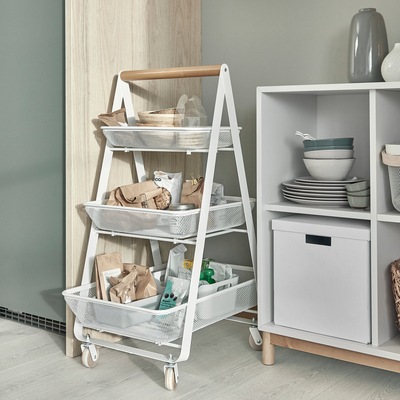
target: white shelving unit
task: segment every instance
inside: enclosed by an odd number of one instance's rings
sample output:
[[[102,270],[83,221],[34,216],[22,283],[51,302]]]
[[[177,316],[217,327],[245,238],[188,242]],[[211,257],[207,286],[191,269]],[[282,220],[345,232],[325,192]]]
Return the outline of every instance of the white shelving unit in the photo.
[[[392,207],[387,168],[381,161],[380,153],[386,143],[400,143],[400,83],[364,83],[360,84],[343,84],[257,87],[257,204],[258,226],[257,230],[258,294],[258,329],[263,332],[263,363],[274,364],[274,345],[283,346],[395,371],[400,372],[400,337],[395,325],[396,320],[389,267],[390,263],[400,257],[400,214]],[[371,323],[372,341],[370,345],[279,326],[274,324],[273,305],[273,236],[271,228],[271,220],[293,214],[315,215],[327,217],[369,221],[371,234],[370,256],[371,260]],[[303,163],[303,146],[300,139],[293,134],[297,130],[308,133],[318,138],[341,137],[354,137],[355,162],[351,175],[371,180],[371,201],[370,210],[356,210],[345,207],[324,207],[301,205],[284,200],[281,192],[282,182],[292,180],[296,177],[309,175]]]
[[[255,306],[257,298],[254,272],[256,265],[256,242],[252,214],[252,207],[255,201],[249,198],[233,97],[228,66],[224,65],[119,72],[112,111],[120,109],[124,104],[129,126],[103,127],[103,132],[107,139],[99,181],[96,199],[84,205],[92,221],[81,286],[63,291],[65,299],[76,316],[74,331],[76,338],[82,342],[82,360],[84,365],[90,367],[96,365],[98,358],[97,345],[164,362],[165,387],[170,390],[174,389],[178,381],[178,363],[189,359],[192,332]],[[195,246],[192,276],[187,303],[165,310],[158,310],[157,306],[162,294],[127,304],[119,304],[97,299],[92,274],[100,235],[121,236],[150,240],[153,257],[152,270],[155,276],[165,269],[159,250],[159,242],[182,243]],[[148,209],[111,206],[106,205],[108,181],[114,155],[121,151],[132,153],[137,176],[141,182],[154,177],[146,177],[142,153],[149,151],[185,152],[189,157],[192,152],[201,152],[207,155],[202,203],[200,209],[185,211],[154,210]],[[219,76],[213,117],[211,126],[195,128],[175,127],[145,127],[136,125],[130,81],[202,77]],[[231,233],[241,233],[247,236],[253,266],[232,266],[236,282],[223,286],[216,283],[221,290],[200,296],[199,281],[206,240]],[[210,202],[217,155],[219,151],[231,152],[235,158],[241,198],[226,197],[227,204],[210,206]],[[94,338],[87,334],[85,328],[111,333],[153,344],[155,349],[144,348]],[[179,218],[190,227],[179,233],[172,231],[170,224],[172,218]],[[229,127],[220,127],[225,106],[229,122]],[[197,224],[193,231],[193,221]],[[221,260],[216,261],[224,262],[222,253]]]

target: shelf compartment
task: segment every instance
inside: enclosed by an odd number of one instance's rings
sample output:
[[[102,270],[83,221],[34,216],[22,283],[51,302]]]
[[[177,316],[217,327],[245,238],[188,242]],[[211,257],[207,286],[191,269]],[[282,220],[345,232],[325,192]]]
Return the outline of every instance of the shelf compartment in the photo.
[[[85,204],[85,209],[97,228],[108,231],[147,235],[155,237],[183,239],[194,236],[197,232],[201,208],[187,211],[154,210],[150,209],[132,208],[117,206],[109,206],[101,202],[93,201]],[[226,204],[224,204],[210,207],[207,228],[207,233],[214,232],[242,225],[245,223],[245,219],[242,200],[238,197],[225,196]],[[251,205],[254,208],[255,199],[250,199]]]
[[[103,133],[109,142],[115,147],[150,149],[167,149],[186,150],[205,149],[209,147],[211,132],[211,126],[203,127],[160,127],[138,126],[126,126],[122,127],[114,126],[102,126]],[[231,131],[230,127],[221,127],[219,131],[219,137],[218,148],[230,147],[232,143]]]
[[[258,248],[258,257],[263,265],[258,274],[259,307],[258,312],[259,330],[274,334],[331,346],[334,355],[335,348],[348,350],[377,357],[377,366],[384,368],[388,359],[400,361],[399,336],[395,326],[394,306],[390,286],[390,276],[388,272],[390,262],[398,258],[398,247],[400,216],[394,209],[390,201],[390,192],[387,167],[381,162],[381,152],[386,143],[396,143],[400,118],[398,111],[400,104],[400,86],[398,82],[380,83],[263,87],[257,88],[257,117],[258,201],[258,241],[269,244]],[[273,272],[271,219],[295,214],[313,215],[369,221],[371,232],[371,345],[274,325],[273,300],[274,288],[271,282]],[[281,182],[306,173],[301,159],[303,151],[300,140],[296,144],[293,135],[294,130],[306,132],[318,138],[351,136],[355,138],[355,156],[357,160],[350,174],[371,180],[371,210],[357,210],[344,207],[311,207],[282,201]]]
[[[353,209],[349,207],[336,207],[314,206],[309,206],[305,205],[297,204],[287,201],[283,201],[281,202],[265,204],[264,211],[274,211],[279,212],[299,214],[316,215],[337,217],[346,218],[366,220],[371,220],[371,214],[369,210],[361,210]]]
[[[187,305],[187,303],[165,310],[157,310],[161,295],[155,296],[127,304],[120,304],[102,300],[96,299],[96,286],[94,282],[89,284],[66,290],[63,293],[65,300],[82,325],[89,328],[161,344],[171,342],[182,338]],[[193,331],[198,330],[211,324],[255,306],[257,302],[256,285],[252,267],[232,266],[233,272],[239,276],[238,284],[197,299]]]

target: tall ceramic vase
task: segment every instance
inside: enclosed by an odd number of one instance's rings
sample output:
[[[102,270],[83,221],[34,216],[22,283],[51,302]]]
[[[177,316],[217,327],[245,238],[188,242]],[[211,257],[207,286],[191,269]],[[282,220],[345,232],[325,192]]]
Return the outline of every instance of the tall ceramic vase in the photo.
[[[386,29],[384,20],[381,14],[377,12],[375,8],[362,8],[352,19],[350,28],[348,62],[348,78],[350,82],[374,82],[383,81],[381,73],[381,65],[388,52],[388,45]]]
[[[393,48],[391,52],[387,55],[383,61],[381,68],[381,72],[383,77],[385,81],[389,82],[396,81],[400,81],[400,43],[396,43]]]

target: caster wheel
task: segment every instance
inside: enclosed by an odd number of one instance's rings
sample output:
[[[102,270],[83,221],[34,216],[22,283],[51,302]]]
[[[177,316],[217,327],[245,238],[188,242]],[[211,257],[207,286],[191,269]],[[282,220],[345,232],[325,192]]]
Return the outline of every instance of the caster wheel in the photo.
[[[172,391],[176,388],[176,384],[175,373],[174,368],[166,368],[165,371],[165,388],[168,390]]]
[[[262,349],[262,344],[257,344],[254,339],[252,335],[250,333],[249,338],[249,344],[252,349],[257,351],[261,351]]]
[[[84,348],[82,352],[82,363],[85,367],[90,368],[94,368],[97,364],[99,357],[99,352],[97,348],[96,350],[96,358],[93,360],[92,356],[90,352],[89,348]]]

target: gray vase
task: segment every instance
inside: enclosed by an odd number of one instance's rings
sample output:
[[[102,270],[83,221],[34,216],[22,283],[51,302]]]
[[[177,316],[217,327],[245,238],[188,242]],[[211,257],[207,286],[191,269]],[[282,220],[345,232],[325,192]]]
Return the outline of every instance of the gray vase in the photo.
[[[378,82],[383,80],[381,73],[381,63],[388,53],[388,43],[385,23],[382,15],[377,12],[375,8],[362,8],[352,19],[350,28],[348,62],[348,78],[350,82]]]

